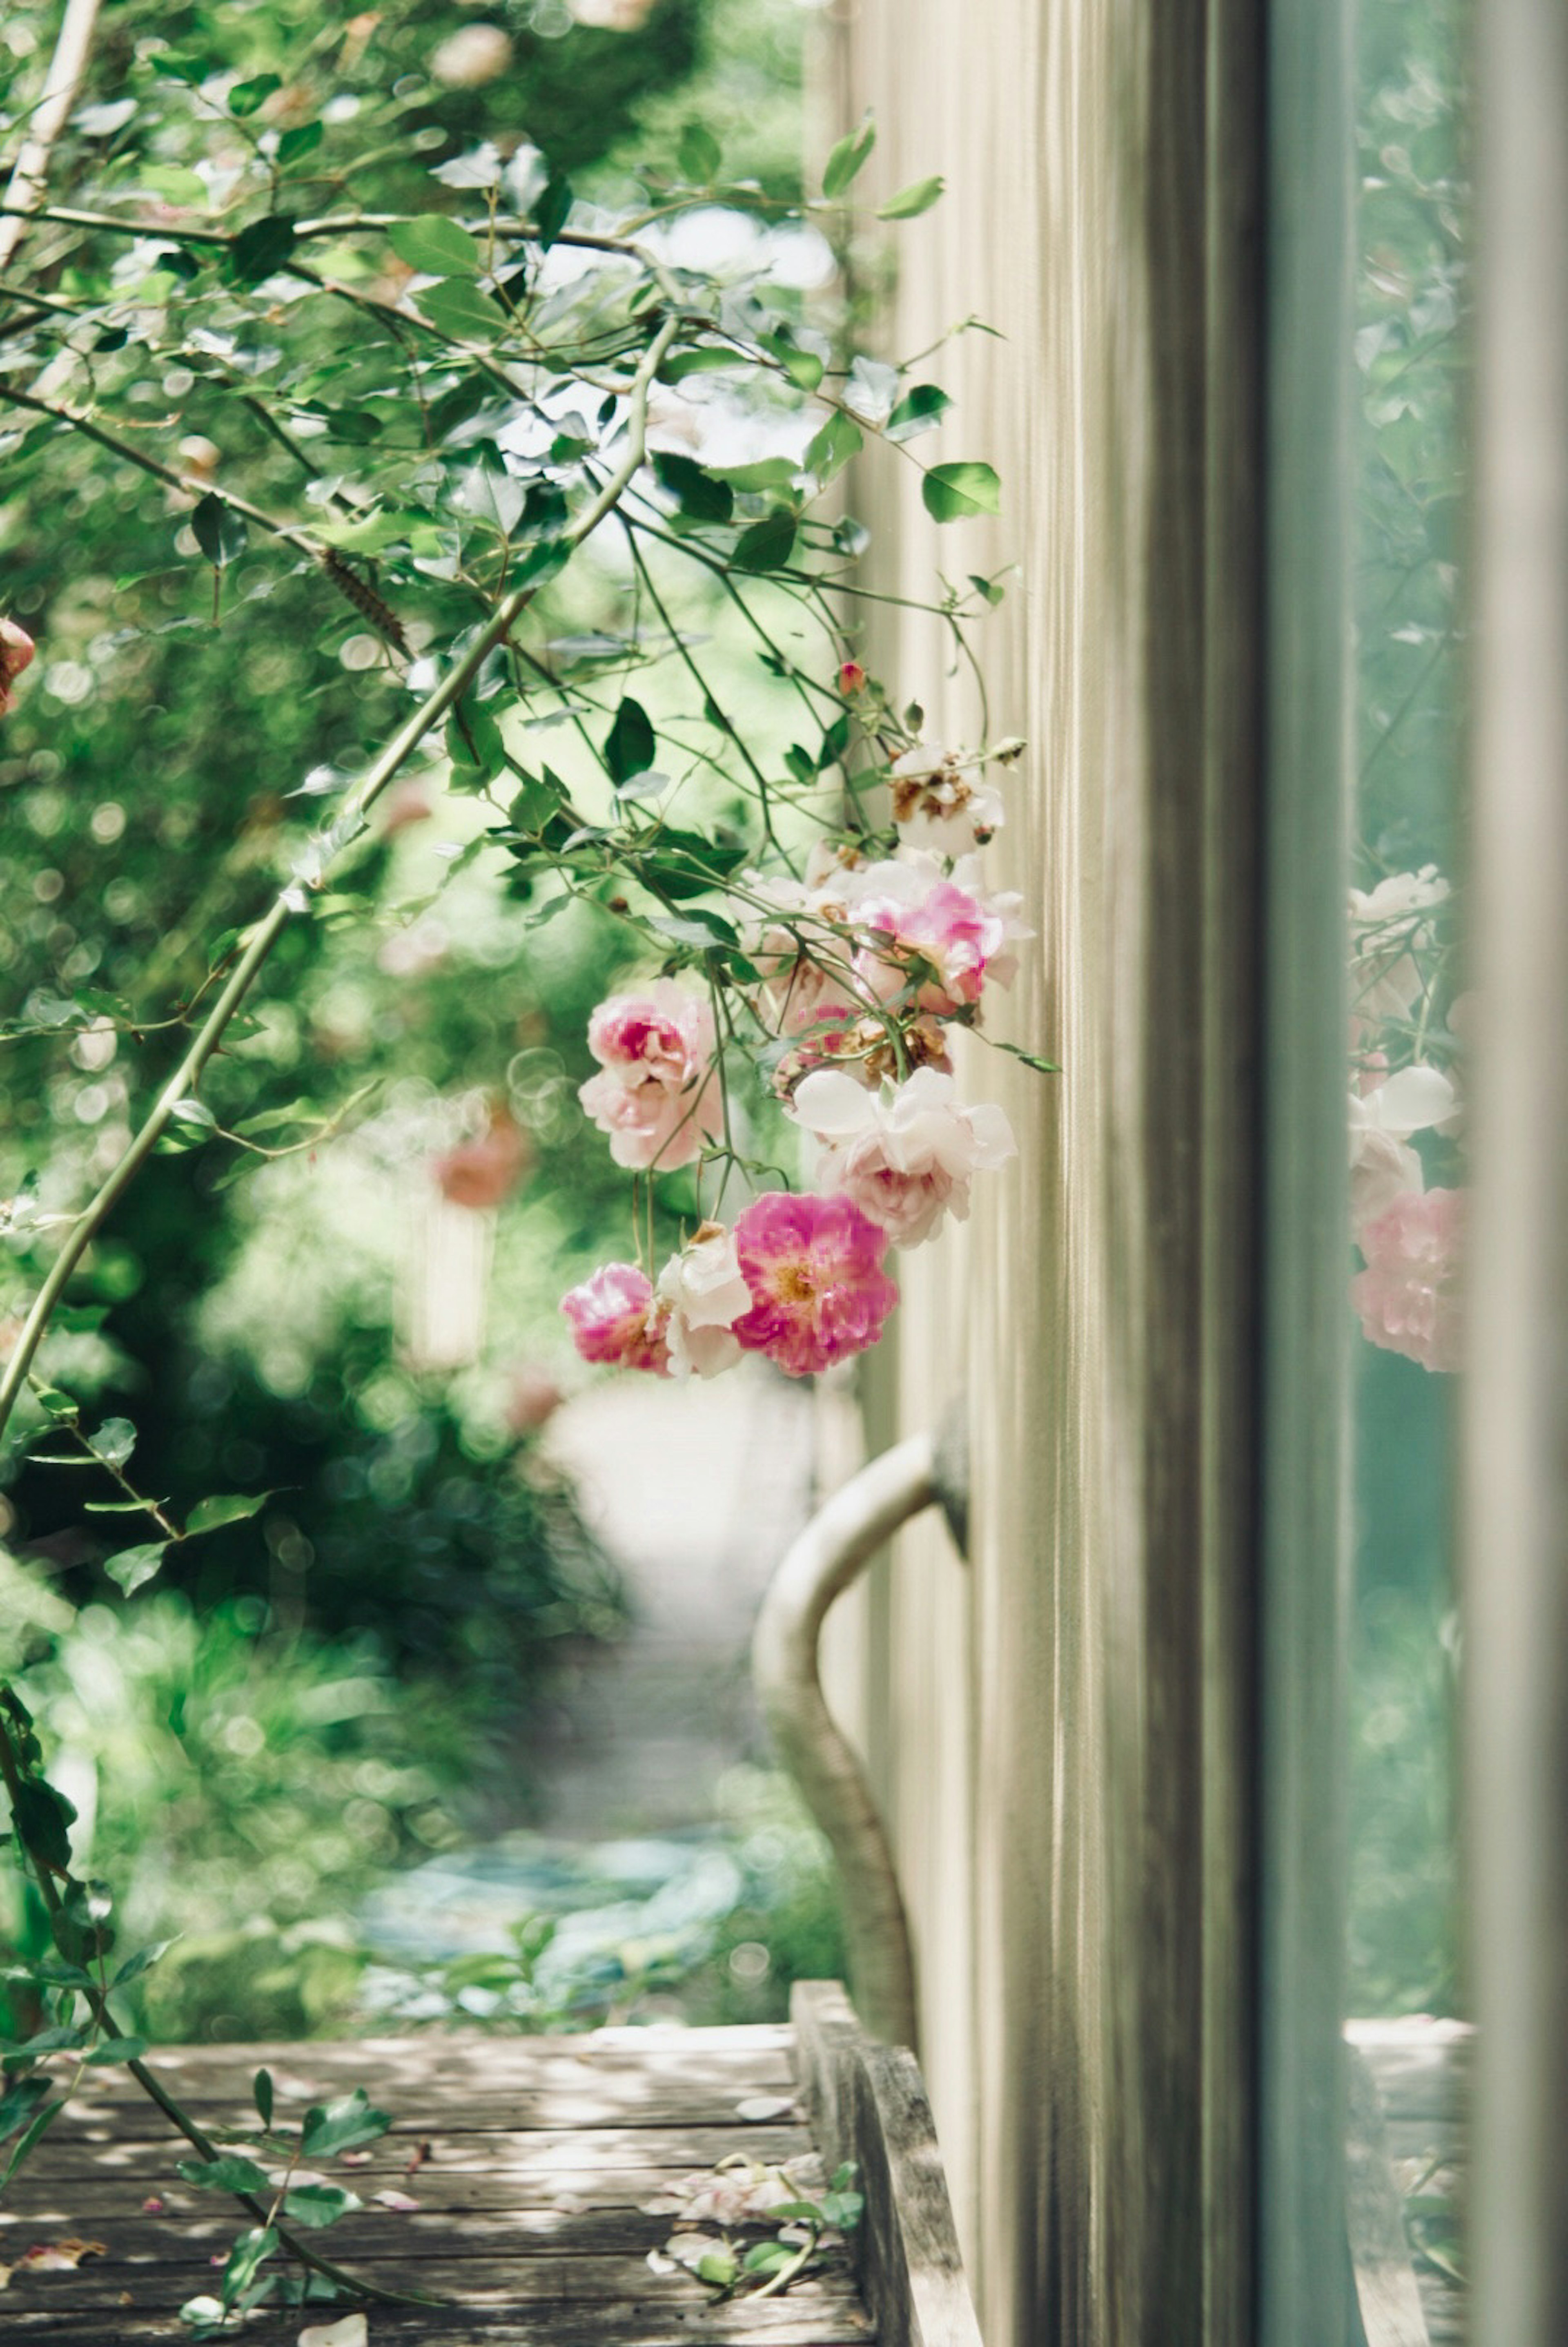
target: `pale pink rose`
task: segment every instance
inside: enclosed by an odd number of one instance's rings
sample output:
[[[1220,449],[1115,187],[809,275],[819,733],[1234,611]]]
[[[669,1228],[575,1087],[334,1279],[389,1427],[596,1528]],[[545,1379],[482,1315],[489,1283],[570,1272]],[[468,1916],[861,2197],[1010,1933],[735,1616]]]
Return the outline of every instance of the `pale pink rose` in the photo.
[[[692,1081],[710,1063],[717,1043],[712,1011],[707,998],[690,993],[673,979],[654,980],[637,993],[611,996],[591,1014],[588,1030],[589,1050],[603,1067],[624,1071],[632,1081],[654,1079],[678,1089]]]
[[[36,652],[34,640],[17,622],[0,617],[0,714],[7,713],[14,705],[14,696],[9,690],[13,682],[32,662]]]
[[[579,1102],[593,1122],[610,1137],[612,1157],[627,1168],[670,1170],[692,1162],[723,1126],[722,1094],[716,1070],[716,1032],[708,1001],[666,979],[652,982],[639,993],[612,997],[596,1008],[590,1020],[587,1041],[602,1070],[579,1089]]]
[[[682,1379],[691,1375],[708,1379],[737,1365],[741,1348],[732,1326],[750,1307],[750,1292],[739,1266],[734,1235],[717,1225],[704,1224],[685,1248],[668,1260],[659,1276],[656,1293],[667,1317],[662,1324],[672,1374]]]
[[[1465,1193],[1436,1187],[1427,1193],[1400,1193],[1385,1213],[1362,1228],[1358,1240],[1367,1266],[1350,1283],[1350,1298],[1370,1343],[1410,1358],[1430,1370],[1455,1370],[1461,1366],[1462,1323],[1461,1276]]]
[[[825,1145],[818,1180],[843,1190],[900,1246],[914,1245],[932,1235],[950,1210],[958,1219],[967,1218],[972,1174],[998,1167],[1016,1154],[1016,1143],[1004,1112],[991,1102],[967,1106],[960,1101],[952,1076],[930,1066],[918,1069],[902,1083],[871,1094],[842,1071],[824,1071],[808,1075],[797,1088],[789,1113]]]
[[[1352,1228],[1357,1231],[1386,1212],[1400,1194],[1421,1191],[1425,1181],[1419,1155],[1408,1143],[1418,1130],[1450,1130],[1458,1113],[1457,1095],[1447,1075],[1423,1063],[1414,1063],[1389,1076],[1385,1054],[1376,1053],[1365,1063],[1349,1102],[1349,1151]]]
[[[665,1313],[646,1274],[635,1266],[616,1263],[605,1266],[563,1298],[560,1309],[569,1321],[577,1352],[588,1361],[668,1375],[668,1352],[663,1331]]]
[[[790,1377],[809,1375],[874,1345],[899,1294],[881,1268],[888,1236],[845,1195],[799,1196],[776,1192],[761,1194],[738,1217],[734,1229],[738,1262],[752,1298],[751,1308],[734,1324],[734,1333],[744,1348],[762,1351]]]
[[[578,1101],[594,1123],[609,1136],[612,1156],[616,1163],[632,1170],[674,1170],[697,1159],[706,1143],[722,1131],[722,1103],[716,1078],[708,1080],[699,1088],[679,1092],[656,1081],[629,1085],[608,1069],[579,1087]]]
[[[909,980],[908,958],[916,954],[933,973],[921,983],[916,999],[921,1008],[944,1017],[978,1003],[986,983],[1010,986],[1018,968],[1013,942],[1033,934],[1017,916],[1022,900],[1013,893],[987,896],[982,887],[978,856],[962,857],[948,874],[935,856],[908,851],[898,859],[868,866],[860,876],[852,916],[858,928],[889,932],[892,944],[864,949],[856,958],[856,972],[876,999],[890,1002]]]
[[[435,1160],[432,1171],[447,1202],[470,1209],[494,1208],[515,1189],[531,1163],[532,1152],[527,1136],[504,1107],[493,1107],[485,1134],[459,1144]]]

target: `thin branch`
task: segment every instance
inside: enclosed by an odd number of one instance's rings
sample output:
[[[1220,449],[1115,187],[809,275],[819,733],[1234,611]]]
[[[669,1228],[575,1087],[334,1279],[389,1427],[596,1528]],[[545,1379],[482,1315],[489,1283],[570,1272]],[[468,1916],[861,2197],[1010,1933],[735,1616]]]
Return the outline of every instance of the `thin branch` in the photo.
[[[86,69],[101,0],[68,0],[30,136],[25,140],[7,187],[0,218],[0,273],[8,266],[43,194],[52,149],[71,111]]]

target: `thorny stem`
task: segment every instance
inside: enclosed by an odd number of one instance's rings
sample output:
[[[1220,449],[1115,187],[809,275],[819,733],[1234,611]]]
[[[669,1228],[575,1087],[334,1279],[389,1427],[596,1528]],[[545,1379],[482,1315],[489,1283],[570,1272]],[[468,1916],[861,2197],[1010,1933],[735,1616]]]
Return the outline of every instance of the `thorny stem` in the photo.
[[[303,897],[298,882],[283,887],[259,925],[199,1032],[159,1093],[150,1112],[69,1235],[39,1289],[0,1382],[0,1433],[4,1430],[56,1306],[87,1249],[159,1139],[177,1104],[190,1096]],[[463,657],[386,744],[334,823],[327,863],[358,832],[362,817],[433,727],[461,699],[493,649],[506,639],[537,590],[528,583],[505,595]],[[648,391],[680,323],[674,315],[666,319],[646,350],[631,386],[626,451],[613,473],[565,535],[562,543],[575,549],[615,509],[644,460]]]

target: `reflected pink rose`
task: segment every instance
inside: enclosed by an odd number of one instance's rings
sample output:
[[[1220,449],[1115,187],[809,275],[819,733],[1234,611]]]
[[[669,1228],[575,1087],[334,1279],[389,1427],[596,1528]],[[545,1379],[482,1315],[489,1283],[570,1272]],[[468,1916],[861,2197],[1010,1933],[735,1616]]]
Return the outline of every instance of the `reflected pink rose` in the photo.
[[[1424,1193],[1403,1192],[1384,1213],[1360,1229],[1358,1241],[1367,1265],[1350,1282],[1350,1297],[1369,1342],[1415,1360],[1430,1371],[1456,1371],[1461,1365],[1462,1340],[1461,1254],[1465,1205],[1464,1192],[1436,1187]]]

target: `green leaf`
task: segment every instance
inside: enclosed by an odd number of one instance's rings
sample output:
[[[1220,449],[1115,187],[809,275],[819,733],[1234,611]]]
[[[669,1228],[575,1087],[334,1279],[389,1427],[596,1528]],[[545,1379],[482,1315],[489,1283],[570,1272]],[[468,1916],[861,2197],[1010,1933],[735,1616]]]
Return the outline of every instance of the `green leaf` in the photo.
[[[249,285],[259,283],[284,266],[292,256],[295,241],[295,220],[292,215],[280,213],[264,216],[239,232],[229,250],[229,271],[237,282]]]
[[[718,466],[709,468],[738,490],[746,493],[764,493],[773,490],[787,490],[792,487],[799,467],[788,458],[771,457],[737,466]]]
[[[677,167],[685,179],[694,185],[709,186],[718,172],[722,153],[718,140],[706,126],[695,121],[685,125],[677,147]]]
[[[394,254],[409,267],[423,274],[444,278],[475,278],[484,272],[484,260],[476,240],[457,222],[443,214],[431,213],[392,223],[387,237]]]
[[[640,702],[628,696],[621,700],[604,747],[604,758],[612,780],[617,786],[651,768],[656,752],[655,729]]]
[[[0,2098],[0,2139],[5,2139],[30,2123],[39,2106],[51,2093],[51,2082],[44,2075],[29,2074],[12,2083]]]
[[[68,1396],[52,1387],[46,1386],[37,1389],[36,1397],[47,1417],[56,1424],[74,1424],[80,1414],[78,1405]]]
[[[391,2115],[371,2105],[362,2088],[355,2088],[351,2094],[325,2106],[315,2106],[307,2110],[302,2127],[301,2151],[308,2157],[319,2157],[361,2147],[378,2139],[392,2125]]]
[[[835,411],[808,446],[803,462],[805,467],[824,485],[832,480],[842,468],[863,446],[863,434],[850,415]]]
[[[878,208],[877,218],[886,220],[897,220],[917,217],[930,209],[939,200],[944,191],[945,183],[942,176],[932,176],[904,188]]]
[[[232,1523],[250,1519],[258,1514],[274,1494],[273,1489],[258,1493],[213,1495],[200,1501],[190,1511],[185,1528],[186,1538],[210,1532]]]
[[[319,119],[286,128],[280,135],[276,151],[279,166],[286,167],[311,153],[321,145],[323,136],[323,126]]]
[[[658,372],[661,382],[675,383],[693,374],[733,369],[756,364],[744,352],[724,345],[700,344],[687,350],[675,353],[663,362]]]
[[[574,193],[570,180],[560,173],[555,173],[549,179],[535,208],[535,225],[538,242],[544,250],[548,250],[567,222],[574,200]]]
[[[461,789],[482,789],[506,767],[506,751],[497,721],[484,704],[471,699],[459,706],[448,721],[444,735],[445,748],[453,766],[453,783]]]
[[[654,468],[660,484],[677,499],[683,514],[696,522],[725,524],[731,520],[735,494],[729,483],[717,478],[691,458],[669,452],[657,452],[654,458]]]
[[[139,2058],[147,2048],[147,2041],[139,2036],[107,2038],[85,2056],[88,2066],[107,2066]]]
[[[750,2274],[769,2274],[791,2262],[798,2253],[797,2248],[776,2240],[756,2244],[747,2250],[742,2260],[743,2270]]]
[[[165,1553],[170,1542],[167,1541],[135,1545],[107,1559],[104,1569],[107,1574],[128,1598],[156,1576],[160,1570]]]
[[[760,337],[761,345],[775,357],[795,386],[808,392],[816,391],[825,372],[824,362],[818,354],[800,346],[787,327]]]
[[[108,1465],[117,1467],[125,1465],[133,1454],[137,1440],[137,1430],[132,1422],[120,1417],[108,1419],[88,1438],[97,1455]]]
[[[258,2070],[253,2079],[253,2096],[256,2107],[264,2127],[270,2129],[274,2109],[273,2082],[270,2071],[263,2067]]]
[[[31,1856],[51,1870],[62,1873],[69,1867],[71,1853],[68,1828],[76,1820],[76,1811],[68,1799],[42,1778],[33,1778],[19,1781],[11,1798],[16,1835]]]
[[[884,437],[895,442],[906,441],[937,426],[945,412],[952,404],[951,397],[936,384],[921,384],[913,386],[894,406],[884,427]]]
[[[275,2229],[256,2228],[239,2236],[223,2270],[221,2287],[224,2299],[231,2304],[250,2288],[261,2266],[278,2247],[280,2235]]]
[[[147,1972],[174,1943],[173,1939],[151,1943],[132,1954],[119,1968],[110,1984],[111,1991],[128,1983]]]
[[[210,490],[199,498],[191,515],[191,528],[202,553],[215,565],[222,566],[237,559],[246,546],[248,535],[245,520]]]
[[[188,2159],[178,2163],[178,2174],[199,2188],[264,2197],[270,2189],[266,2173],[253,2159],[239,2155],[223,2155],[213,2160]]]
[[[696,2270],[700,2279],[717,2287],[727,2290],[733,2287],[739,2270],[737,2260],[729,2250],[715,2249],[699,2259]]]
[[[922,482],[922,498],[928,512],[940,523],[1000,511],[1000,481],[993,468],[984,463],[968,462],[934,466],[925,473]]]
[[[301,2185],[288,2191],[284,2198],[283,2214],[290,2220],[311,2229],[323,2229],[337,2221],[341,2216],[362,2208],[363,2204],[355,2194],[342,2188],[325,2185]]]
[[[229,112],[237,118],[246,118],[259,111],[262,106],[281,86],[280,77],[273,73],[265,73],[253,78],[238,84],[230,89],[227,102]]]
[[[823,195],[830,200],[837,199],[848,188],[869,158],[875,145],[876,133],[873,120],[869,111],[859,127],[840,139],[831,149],[823,175]]]
[[[59,2097],[42,2106],[15,2144],[0,2176],[0,2191],[5,2188],[35,2148],[47,2129],[66,2106],[65,2097]]]
[[[794,551],[797,529],[797,518],[789,508],[779,507],[741,534],[731,559],[733,567],[761,573],[780,569],[789,563]]]
[[[469,279],[446,279],[421,289],[416,297],[421,312],[438,331],[460,342],[488,343],[506,330],[509,322],[501,306]]]

